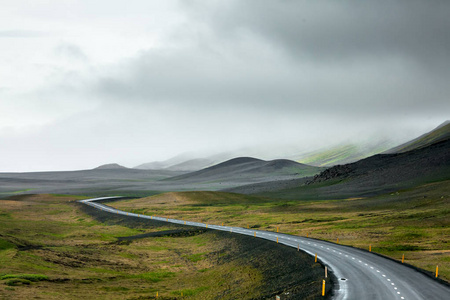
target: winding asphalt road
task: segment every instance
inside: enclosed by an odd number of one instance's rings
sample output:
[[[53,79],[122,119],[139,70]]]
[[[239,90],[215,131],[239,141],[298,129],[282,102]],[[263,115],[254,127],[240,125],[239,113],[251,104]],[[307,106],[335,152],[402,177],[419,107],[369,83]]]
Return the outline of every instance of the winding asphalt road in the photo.
[[[319,240],[285,234],[235,227],[212,225],[201,223],[131,213],[115,209],[95,201],[119,198],[123,197],[104,197],[82,200],[80,202],[111,213],[141,218],[200,227],[242,234],[275,241],[293,247],[298,248],[312,255],[317,253],[318,257],[338,279],[338,287],[334,292],[334,299],[359,299],[378,299],[382,300],[399,299],[414,300],[412,299],[428,300],[432,299],[441,300],[450,299],[450,288],[411,268],[396,262],[363,250]]]

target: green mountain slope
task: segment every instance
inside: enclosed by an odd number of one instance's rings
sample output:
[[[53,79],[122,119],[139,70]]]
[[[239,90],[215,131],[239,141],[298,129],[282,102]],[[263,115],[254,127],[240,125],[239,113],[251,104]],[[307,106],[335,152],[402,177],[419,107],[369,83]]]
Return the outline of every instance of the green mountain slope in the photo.
[[[427,133],[422,135],[415,139],[390,149],[384,152],[384,154],[402,153],[416,149],[425,147],[430,145],[450,138],[450,121],[447,121],[442,124],[438,126],[438,127]]]
[[[321,167],[328,167],[340,164],[344,164],[354,162],[382,152],[392,147],[392,142],[385,141],[372,145],[363,145],[349,144],[339,145],[331,148],[315,151],[300,155],[295,158],[296,161],[304,164]]]

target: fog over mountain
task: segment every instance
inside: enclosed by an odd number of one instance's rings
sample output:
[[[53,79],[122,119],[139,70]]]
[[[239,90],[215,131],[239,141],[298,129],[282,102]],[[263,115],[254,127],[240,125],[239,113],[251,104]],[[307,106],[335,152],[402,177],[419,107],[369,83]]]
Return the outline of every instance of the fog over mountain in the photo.
[[[382,151],[421,135],[449,119],[450,37],[450,1],[276,1],[272,0],[196,1],[124,1],[44,1],[3,0],[0,16],[0,171],[25,171],[87,169],[113,162],[130,168],[147,162],[164,161],[183,153],[192,153],[189,159],[206,158],[223,153],[232,153],[236,156],[256,156],[265,159],[290,158],[319,149],[356,143],[361,149],[369,145],[386,145]]]

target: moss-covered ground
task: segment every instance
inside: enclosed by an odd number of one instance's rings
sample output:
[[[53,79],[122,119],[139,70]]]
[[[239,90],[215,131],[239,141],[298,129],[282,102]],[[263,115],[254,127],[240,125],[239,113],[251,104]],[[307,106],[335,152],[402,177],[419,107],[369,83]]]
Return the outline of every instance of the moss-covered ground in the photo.
[[[439,265],[439,276],[446,281],[450,281],[450,250],[449,246],[450,228],[450,181],[442,181],[375,197],[339,200],[304,201],[300,200],[279,200],[265,197],[215,192],[192,192],[168,193],[145,198],[114,202],[109,205],[124,210],[146,214],[214,224],[221,224],[275,231],[279,228],[280,232],[316,238],[336,242],[339,238],[339,243],[373,251],[400,261],[404,254],[405,262],[433,273]]]

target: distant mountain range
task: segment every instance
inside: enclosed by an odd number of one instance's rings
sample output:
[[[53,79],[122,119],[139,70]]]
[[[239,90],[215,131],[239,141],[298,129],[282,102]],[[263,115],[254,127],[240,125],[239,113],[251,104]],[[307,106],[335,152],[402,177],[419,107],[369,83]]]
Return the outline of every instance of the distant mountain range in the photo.
[[[95,168],[94,170],[112,170],[125,169],[129,169],[116,163],[112,163],[110,164],[105,164]]]
[[[267,181],[268,178],[274,179],[284,177],[302,177],[311,176],[320,172],[323,168],[305,165],[289,160],[282,159],[269,161],[248,157],[239,157],[227,161],[201,170],[166,179],[172,181],[196,182],[213,181],[221,180],[224,181],[239,181],[243,180],[260,181]]]
[[[361,197],[390,192],[415,186],[419,184],[450,179],[450,127],[448,121],[432,131],[398,147],[389,150],[393,154],[379,154],[348,164],[333,166],[316,175],[311,180],[303,179],[271,182],[263,184],[256,184],[228,189],[228,191],[243,193],[257,193],[282,198],[308,199]]]
[[[182,154],[167,160],[163,161],[156,161],[142,164],[135,167],[135,169],[150,170],[162,170],[179,171],[188,172],[197,171],[204,168],[208,167],[223,161],[230,158],[228,154],[221,154],[205,158],[192,158],[193,154],[185,153],[187,154]]]
[[[241,193],[255,193],[270,197],[294,199],[321,199],[359,197],[390,192],[411,187],[418,184],[450,179],[450,122],[446,122],[434,130],[409,142],[384,151],[391,154],[378,154],[352,163],[334,166],[329,168],[313,166],[285,159],[265,160],[249,157],[240,157],[224,161],[223,158],[231,154],[222,154],[212,158],[200,159],[192,159],[192,155],[184,155],[158,164],[165,169],[147,170],[127,168],[117,164],[103,165],[91,170],[56,172],[0,173],[0,197],[10,194],[32,193],[63,193],[105,195],[113,194],[144,195],[159,193],[163,191],[224,190]],[[330,150],[327,157],[322,150],[322,162],[336,162],[355,157],[349,154],[357,152],[345,147],[338,151]],[[329,153],[348,153],[345,155],[333,155]],[[197,168],[201,170],[190,171]]]

